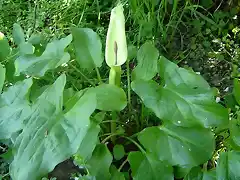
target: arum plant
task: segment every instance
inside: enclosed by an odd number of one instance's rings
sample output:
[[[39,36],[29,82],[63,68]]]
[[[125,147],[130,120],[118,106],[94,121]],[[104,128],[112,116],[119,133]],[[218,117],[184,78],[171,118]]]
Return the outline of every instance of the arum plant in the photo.
[[[126,62],[127,58],[127,46],[125,30],[125,19],[123,11],[123,7],[122,4],[118,4],[115,8],[113,8],[111,12],[110,21],[108,29],[106,41],[105,58],[107,64],[110,68],[109,79],[109,84],[114,84],[112,85],[120,86],[121,82],[121,65],[122,65]],[[113,134],[116,130],[116,123],[112,121],[111,127],[111,131]],[[113,112],[113,116],[116,117],[116,113]],[[114,141],[114,138],[111,139]]]

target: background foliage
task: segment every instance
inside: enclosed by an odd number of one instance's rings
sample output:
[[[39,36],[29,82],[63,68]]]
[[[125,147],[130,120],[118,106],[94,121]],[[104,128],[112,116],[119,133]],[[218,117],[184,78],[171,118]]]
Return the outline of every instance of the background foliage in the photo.
[[[239,22],[240,5],[237,0],[206,0],[202,1],[188,0],[123,0],[126,23],[126,31],[128,46],[128,61],[122,68],[121,87],[108,84],[109,69],[104,60],[104,47],[111,10],[117,3],[110,0],[29,0],[1,0],[0,5],[0,91],[0,143],[0,179],[8,180],[37,179],[90,179],[103,180],[113,179],[158,180],[179,179],[190,180],[197,179],[201,180],[240,179],[240,175],[238,170],[240,159],[239,109],[240,101],[239,60],[240,48],[239,44],[240,32]],[[116,127],[115,133],[110,130],[113,123]]]

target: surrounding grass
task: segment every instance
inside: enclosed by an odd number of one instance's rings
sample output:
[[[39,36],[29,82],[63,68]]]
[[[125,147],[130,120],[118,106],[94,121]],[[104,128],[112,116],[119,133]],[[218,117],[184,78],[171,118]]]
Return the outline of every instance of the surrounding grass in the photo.
[[[200,3],[197,1],[188,1],[172,0],[170,4],[168,0],[123,0],[125,10],[127,38],[129,46],[129,55],[136,53],[136,51],[146,40],[154,42],[161,53],[169,59],[174,59],[179,65],[194,69],[195,71],[200,72],[207,81],[221,91],[221,97],[227,94],[226,89],[232,87],[232,77],[238,77],[240,49],[239,42],[240,36],[239,17],[240,7],[238,2],[230,1],[218,1],[214,2],[210,0],[206,3]],[[117,4],[110,0],[54,0],[50,1],[44,0],[6,0],[0,2],[0,31],[7,35],[10,43],[12,42],[12,25],[17,22],[24,27],[25,32],[28,38],[34,33],[41,33],[45,37],[42,43],[46,43],[53,39],[62,37],[70,33],[70,27],[87,27],[91,28],[99,34],[104,47],[111,8]],[[135,136],[135,133],[140,131],[145,128],[157,124],[155,117],[138,100],[130,90],[130,80],[129,71],[136,65],[135,58],[131,59],[123,69],[123,88],[127,90],[130,104],[128,110],[119,118],[132,117],[122,124],[127,125],[127,134]],[[99,83],[96,71],[88,72],[83,71],[74,61],[68,66],[64,67],[60,67],[56,70],[48,72],[40,81],[38,81],[35,88],[41,88],[54,82],[60,72],[66,72],[68,81],[67,88],[70,87],[77,91],[90,85],[94,85]],[[108,73],[107,67],[101,69],[102,81],[107,83]],[[7,175],[6,163],[1,163],[0,172],[5,178]],[[101,134],[100,136],[105,142],[109,134]],[[1,153],[5,152],[6,148],[1,146]],[[104,121],[101,128],[107,128]],[[135,123],[136,127],[130,127]],[[72,47],[68,47],[70,51]]]

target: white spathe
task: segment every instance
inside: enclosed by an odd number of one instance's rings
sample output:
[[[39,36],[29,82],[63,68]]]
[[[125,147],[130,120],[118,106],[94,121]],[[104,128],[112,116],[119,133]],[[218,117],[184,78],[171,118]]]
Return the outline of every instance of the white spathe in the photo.
[[[123,12],[123,8],[122,4],[118,4],[111,12],[110,21],[108,29],[106,41],[105,58],[106,62],[109,67],[118,66],[120,66],[126,62],[127,58],[127,46],[125,30],[125,20]]]

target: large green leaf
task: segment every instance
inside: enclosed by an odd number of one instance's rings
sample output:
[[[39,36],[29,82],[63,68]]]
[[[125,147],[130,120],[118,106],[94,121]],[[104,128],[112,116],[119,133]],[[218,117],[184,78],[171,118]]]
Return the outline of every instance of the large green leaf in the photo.
[[[2,64],[0,64],[0,93],[1,93],[4,83],[5,79],[5,75],[6,71],[4,67],[3,68]]]
[[[47,102],[54,106],[56,113],[60,113],[62,111],[63,101],[63,95],[64,87],[66,82],[66,78],[65,75],[61,75],[55,82],[52,86],[47,87],[43,92],[38,98],[37,100],[41,102],[40,100],[44,100],[44,102],[49,101]]]
[[[71,29],[73,37],[73,42],[75,49],[76,59],[79,64],[81,68],[85,68],[89,70],[90,70],[96,67],[101,67],[103,61],[102,50],[102,44],[100,38],[97,33],[95,33],[92,29],[86,28],[75,28],[75,27]]]
[[[237,148],[240,148],[240,123],[239,118],[237,119],[232,119],[230,122],[229,127],[231,140],[234,144],[235,146],[236,144]]]
[[[107,111],[120,111],[124,109],[126,107],[127,103],[127,98],[125,93],[124,90],[114,85],[110,84],[102,84],[92,89],[97,96],[97,109]]]
[[[155,154],[160,160],[169,162],[169,164],[183,167],[193,167],[201,164],[205,162],[210,159],[212,155],[215,148],[215,143],[213,134],[211,130],[199,127],[194,127],[190,128],[177,126],[171,124],[161,126],[157,127],[150,127],[145,129],[139,134],[138,138],[142,145],[146,148],[147,152]]]
[[[82,141],[82,142],[77,152],[78,155],[84,160],[85,160],[90,158],[95,147],[98,141],[98,135],[100,131],[100,126],[96,124],[93,122],[91,122],[91,126],[89,128],[87,133]]]
[[[240,105],[240,81],[238,79],[234,79],[234,86],[233,93],[236,100],[239,105]]]
[[[216,172],[217,174],[217,180],[236,180],[240,179],[240,173],[239,169],[240,165],[240,152],[234,151],[230,151],[228,152],[224,152],[220,154],[220,158],[217,164]]]
[[[124,174],[120,172],[119,171],[113,164],[110,168],[111,176],[111,180],[125,180]]]
[[[14,42],[18,45],[20,45],[20,44],[25,42],[25,37],[24,32],[20,25],[16,23],[14,23],[13,28],[13,38]]]
[[[0,48],[1,46],[0,51],[0,62],[4,60],[10,53],[10,47],[7,40],[4,36],[5,35],[0,32]]]
[[[44,39],[43,35],[39,34],[32,34],[30,38],[29,37],[28,42],[34,45],[36,45],[40,44],[43,39]]]
[[[150,42],[146,42],[148,43],[143,44],[141,48],[139,50],[137,54],[138,65],[136,67],[133,71],[133,79],[151,80],[157,73],[158,69],[157,67],[158,63],[159,52],[158,51]]]
[[[189,172],[184,179],[185,180],[216,180],[216,172],[215,170],[204,172],[206,171],[202,171],[202,170],[199,166],[197,167],[192,168],[190,172]]]
[[[33,45],[32,44],[27,42],[24,42],[19,45],[19,49],[20,55],[30,55],[34,53],[34,49],[35,49]]]
[[[16,83],[14,86],[9,87],[7,91],[2,93],[0,96],[0,139],[6,139],[11,138],[12,135],[23,128],[24,119],[29,115],[31,111],[28,100],[29,92],[29,88],[30,88],[32,84],[32,79],[28,79],[21,82]]]
[[[65,52],[64,49],[71,43],[72,39],[72,35],[70,35],[66,37],[59,40],[55,40],[47,45],[46,49],[45,50],[42,55],[38,57],[33,54],[32,55],[26,54],[21,56],[16,59],[15,63],[15,67],[16,71],[15,70],[15,75],[20,75],[20,73],[24,73],[31,76],[43,76],[47,70],[53,69],[69,61],[70,57],[69,53]]]
[[[145,105],[153,111],[156,115],[158,117],[164,121],[172,122],[177,125],[184,126],[203,125],[201,126],[207,127],[224,125],[228,125],[228,114],[227,109],[216,103],[214,97],[214,93],[210,89],[206,81],[202,77],[195,74],[194,72],[188,71],[182,68],[178,68],[175,64],[161,57],[160,66],[160,73],[164,83],[160,87],[156,82],[152,81],[148,81],[138,80],[132,82],[132,87],[135,92],[139,95]]]
[[[15,145],[14,159],[10,166],[10,173],[13,180],[26,179],[36,180],[47,174],[48,172],[52,171],[57,164],[67,159],[78,151],[79,147],[86,148],[80,145],[84,142],[85,135],[88,135],[89,129],[92,128],[92,124],[89,118],[95,109],[96,107],[96,98],[93,93],[85,93],[68,112],[64,113],[60,110],[59,104],[62,104],[63,93],[66,77],[63,75],[57,79],[55,83],[43,92],[32,106],[32,113],[26,120],[27,124],[17,139]]]
[[[165,58],[166,57],[161,56],[160,58],[159,65],[159,74],[163,81],[165,86],[175,87],[181,84],[183,84],[192,88],[196,89],[201,88],[201,89],[210,90],[210,87],[206,81],[199,75],[192,71],[182,68],[179,67],[174,63]]]
[[[88,169],[91,175],[96,177],[96,180],[109,180],[111,176],[110,172],[109,171],[110,166],[112,162],[112,156],[107,147],[105,144],[101,144],[97,145],[93,152],[93,154],[91,158],[88,162],[89,169]]]
[[[132,172],[132,175],[134,180],[172,180],[174,179],[173,174],[173,168],[165,162],[159,160],[155,157],[150,154],[144,154],[140,152],[130,152],[128,158],[128,160],[130,164]]]

